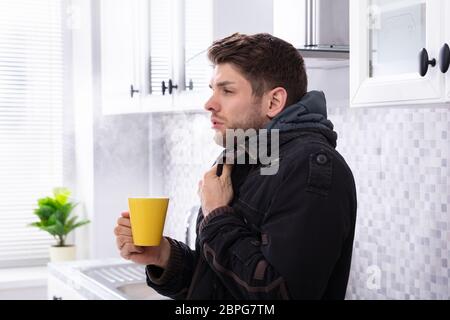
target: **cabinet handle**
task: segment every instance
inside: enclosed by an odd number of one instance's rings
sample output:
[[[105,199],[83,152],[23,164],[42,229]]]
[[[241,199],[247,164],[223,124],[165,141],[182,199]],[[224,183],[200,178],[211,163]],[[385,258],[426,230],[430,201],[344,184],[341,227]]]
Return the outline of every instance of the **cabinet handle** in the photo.
[[[168,88],[165,84],[165,81],[162,81],[162,94],[165,95],[165,91],[168,89],[169,94],[172,94],[173,90],[173,89],[177,89],[178,87],[178,85],[173,85],[173,83],[171,79],[169,79],[168,84]]]
[[[428,70],[428,66],[430,65],[433,67],[437,66],[436,65],[436,59],[429,60],[429,56],[427,51],[424,47],[420,53],[419,57],[420,63],[420,69],[419,71],[421,76],[423,77],[427,74]]]
[[[178,85],[173,85],[172,81],[173,80],[169,79],[169,94],[172,94],[173,90],[173,89],[177,89],[178,87]]]
[[[190,79],[189,82],[189,84],[187,88],[191,91],[193,90],[194,86],[192,79]]]
[[[450,64],[450,48],[448,44],[447,43],[441,48],[440,53],[440,70],[443,72],[441,73],[445,73],[448,71]]]
[[[134,87],[132,84],[130,87],[130,94],[132,99],[135,93],[139,93],[139,90],[134,89]]]

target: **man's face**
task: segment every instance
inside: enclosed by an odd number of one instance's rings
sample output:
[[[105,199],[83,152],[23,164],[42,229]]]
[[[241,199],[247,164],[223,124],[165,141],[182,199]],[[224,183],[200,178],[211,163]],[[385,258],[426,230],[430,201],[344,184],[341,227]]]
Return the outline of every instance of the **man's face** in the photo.
[[[226,129],[241,129],[246,130],[251,128],[256,129],[262,129],[269,120],[266,116],[262,107],[263,98],[257,100],[252,94],[252,88],[250,82],[231,64],[225,63],[215,66],[210,85],[213,94],[205,104],[204,108],[211,112],[211,118],[212,128],[216,131],[215,140],[219,145],[225,146]]]

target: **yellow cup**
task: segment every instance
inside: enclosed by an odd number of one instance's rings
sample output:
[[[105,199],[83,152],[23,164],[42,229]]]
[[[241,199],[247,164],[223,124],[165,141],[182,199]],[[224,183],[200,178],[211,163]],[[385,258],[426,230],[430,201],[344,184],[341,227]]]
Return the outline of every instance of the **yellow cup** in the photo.
[[[169,200],[169,198],[128,198],[131,226],[134,244],[138,246],[159,246],[162,237]]]

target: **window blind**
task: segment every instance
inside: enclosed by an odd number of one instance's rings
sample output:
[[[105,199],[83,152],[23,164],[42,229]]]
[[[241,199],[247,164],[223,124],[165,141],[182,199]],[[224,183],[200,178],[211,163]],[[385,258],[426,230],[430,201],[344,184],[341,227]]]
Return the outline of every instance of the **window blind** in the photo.
[[[45,232],[27,225],[38,220],[33,213],[38,198],[50,195],[53,187],[61,185],[63,176],[63,133],[62,129],[63,103],[63,56],[64,52],[63,39],[62,0],[0,0],[0,267],[38,264],[47,261],[49,246],[54,244],[53,238]]]

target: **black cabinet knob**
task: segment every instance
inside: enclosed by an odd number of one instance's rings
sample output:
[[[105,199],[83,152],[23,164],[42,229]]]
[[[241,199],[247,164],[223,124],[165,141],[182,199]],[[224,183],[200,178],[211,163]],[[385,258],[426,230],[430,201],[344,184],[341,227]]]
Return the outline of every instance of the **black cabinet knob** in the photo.
[[[139,90],[134,89],[134,86],[132,85],[130,85],[130,95],[132,99],[135,93],[139,93]]]
[[[440,59],[439,57],[440,62],[439,66],[441,71],[445,74],[448,70],[450,65],[450,48],[448,44],[444,44],[440,51]]]
[[[422,77],[423,77],[427,74],[428,70],[428,66],[430,65],[433,67],[437,66],[436,65],[436,59],[429,60],[429,56],[427,51],[425,48],[420,52],[419,56],[419,60],[420,68],[419,72]]]
[[[167,88],[165,84],[165,81],[162,81],[161,86],[162,91],[162,95],[165,95],[165,90],[166,92]]]
[[[177,89],[178,87],[178,85],[173,85],[173,83],[171,79],[169,79],[169,94],[172,94],[173,90],[173,89]]]
[[[192,91],[194,87],[193,81],[191,78],[189,81],[189,85],[186,87],[191,91]]]

